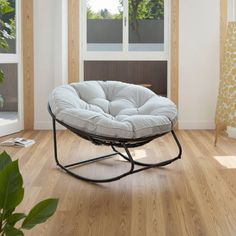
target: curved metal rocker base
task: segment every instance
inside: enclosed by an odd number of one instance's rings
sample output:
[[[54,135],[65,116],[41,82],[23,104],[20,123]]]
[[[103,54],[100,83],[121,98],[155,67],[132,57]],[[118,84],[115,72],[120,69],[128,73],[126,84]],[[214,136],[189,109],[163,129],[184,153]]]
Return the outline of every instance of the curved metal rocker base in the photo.
[[[141,146],[153,140],[154,139],[164,135],[164,134],[146,138],[142,139],[138,139],[130,141],[131,140],[121,140],[116,138],[112,138],[104,137],[88,134],[71,127],[56,119],[52,113],[50,107],[48,107],[49,112],[52,117],[53,128],[54,146],[54,150],[55,160],[58,166],[70,175],[78,179],[91,182],[98,183],[103,183],[115,181],[120,179],[124,177],[138,172],[152,168],[166,166],[179,159],[181,159],[182,149],[179,141],[174,131],[172,129],[171,133],[175,141],[178,148],[179,152],[177,156],[171,159],[157,163],[145,163],[134,161],[132,156],[128,148]],[[114,152],[110,154],[83,161],[78,162],[66,165],[62,165],[59,161],[57,153],[57,143],[56,126],[56,122],[57,122],[64,126],[77,135],[90,141],[97,145],[104,145],[111,146]],[[70,168],[75,167],[79,167],[86,164],[90,164],[101,160],[110,158],[116,155],[120,155],[123,158],[130,163],[130,167],[129,171],[125,172],[124,173],[114,177],[105,179],[94,179],[85,177],[77,174],[70,170]],[[123,147],[127,155],[125,155],[118,151],[115,147]],[[135,165],[142,166],[142,168],[135,169]]]

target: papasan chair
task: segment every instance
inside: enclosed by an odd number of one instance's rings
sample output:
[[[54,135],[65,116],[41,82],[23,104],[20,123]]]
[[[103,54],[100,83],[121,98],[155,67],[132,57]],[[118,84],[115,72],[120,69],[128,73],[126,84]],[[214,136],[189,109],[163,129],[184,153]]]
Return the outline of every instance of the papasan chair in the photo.
[[[181,158],[182,150],[181,146],[173,129],[177,121],[177,110],[175,104],[167,98],[159,96],[150,90],[142,86],[113,81],[88,81],[79,83],[73,83],[69,85],[63,85],[54,89],[49,98],[48,110],[52,118],[53,125],[54,147],[55,160],[58,166],[74,177],[83,180],[93,182],[109,182],[117,180],[129,175],[151,168],[165,166]],[[97,145],[108,145],[114,151],[110,154],[79,162],[66,165],[62,165],[58,158],[57,147],[56,122],[60,124],[79,136]],[[171,159],[157,163],[145,163],[134,160],[128,148],[134,148],[148,143],[153,140],[166,134],[171,133],[177,145],[179,152],[177,156]],[[104,179],[95,179],[79,175],[71,170],[72,168],[91,163],[115,156],[119,155],[130,163],[130,170],[118,176]],[[126,155],[118,151],[117,147],[124,148]],[[134,167],[141,166],[138,168]]]

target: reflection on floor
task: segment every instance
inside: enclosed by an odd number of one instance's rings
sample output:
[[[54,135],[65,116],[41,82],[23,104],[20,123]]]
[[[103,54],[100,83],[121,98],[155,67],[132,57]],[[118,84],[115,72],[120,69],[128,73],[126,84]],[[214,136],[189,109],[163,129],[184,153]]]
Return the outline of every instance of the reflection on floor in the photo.
[[[230,169],[236,169],[236,156],[231,156],[231,155],[229,156],[214,156],[214,157],[222,166],[227,168]]]
[[[18,113],[16,112],[0,112],[0,126],[8,125],[9,124],[16,123],[18,119]]]

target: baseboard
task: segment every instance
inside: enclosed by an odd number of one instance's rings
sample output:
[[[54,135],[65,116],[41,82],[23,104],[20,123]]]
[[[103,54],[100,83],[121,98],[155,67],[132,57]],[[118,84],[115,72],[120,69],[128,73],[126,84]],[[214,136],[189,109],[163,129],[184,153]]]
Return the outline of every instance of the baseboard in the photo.
[[[37,130],[52,130],[52,122],[50,121],[46,121],[44,122],[35,122],[34,129]],[[66,130],[66,128],[59,124],[57,124],[57,130]]]
[[[215,129],[215,124],[213,120],[212,122],[208,121],[195,122],[189,121],[179,121],[179,129],[187,130],[190,129],[197,130],[204,129],[211,130]]]

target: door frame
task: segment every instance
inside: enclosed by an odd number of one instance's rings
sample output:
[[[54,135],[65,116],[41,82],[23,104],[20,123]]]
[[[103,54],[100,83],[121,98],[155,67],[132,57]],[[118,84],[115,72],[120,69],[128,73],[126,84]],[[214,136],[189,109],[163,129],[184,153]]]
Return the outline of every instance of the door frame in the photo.
[[[33,130],[34,128],[34,71],[34,8],[34,3],[33,5],[34,0],[21,0],[22,14],[22,53],[23,75],[23,87],[24,93],[23,97],[24,101],[23,100],[24,121],[24,130]]]
[[[21,82],[18,88],[19,90],[19,95],[20,99],[19,103],[20,105],[19,110],[21,110],[21,124],[20,128],[15,129],[11,129],[8,127],[4,128],[5,135],[23,130],[34,130],[34,33],[33,28],[34,21],[33,0],[16,0],[20,2],[19,3],[19,7],[20,11],[19,12],[20,16],[18,28],[19,33],[20,37],[19,47],[21,51],[21,55],[20,62],[21,66],[19,67],[21,76]]]
[[[21,1],[23,0],[16,0],[15,5],[16,30],[16,53],[14,54],[4,54],[2,58],[0,58],[0,63],[3,64],[17,64],[17,102],[18,106],[17,117],[17,121],[13,123],[1,126],[0,133],[0,137],[21,131],[23,128],[23,116],[24,118],[23,109],[23,73],[22,52],[22,46],[21,48],[22,42],[22,8]]]

